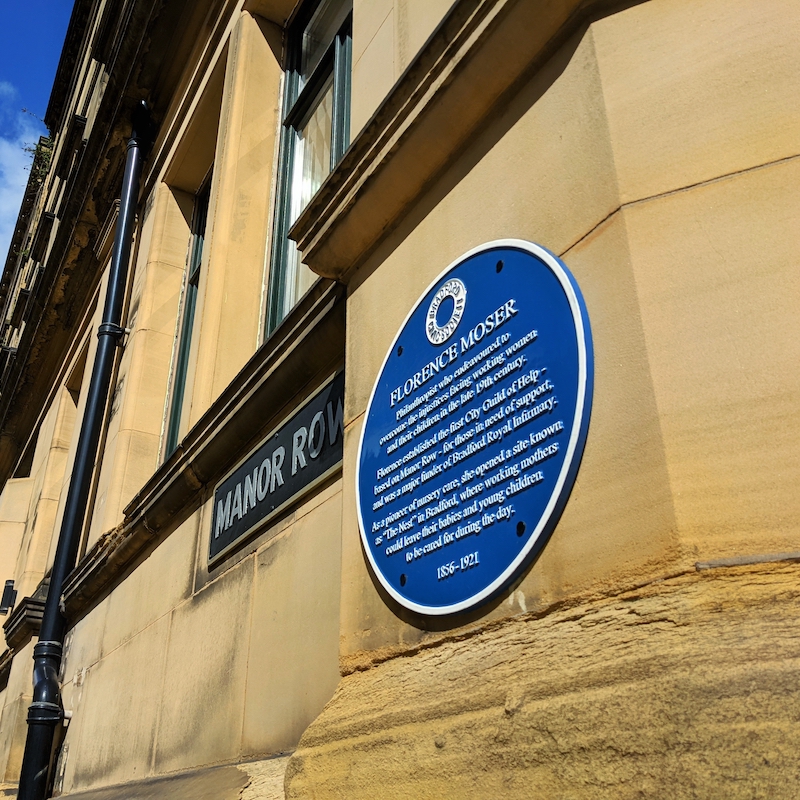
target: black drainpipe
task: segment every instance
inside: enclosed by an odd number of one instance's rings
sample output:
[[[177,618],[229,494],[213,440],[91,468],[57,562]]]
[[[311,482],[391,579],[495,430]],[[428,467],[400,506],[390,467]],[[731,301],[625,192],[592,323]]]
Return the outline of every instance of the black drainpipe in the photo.
[[[61,663],[66,619],[60,606],[63,584],[75,564],[93,472],[116,351],[124,333],[120,325],[138,196],[143,153],[150,142],[151,124],[147,105],[142,100],[134,110],[132,120],[133,128],[127,149],[118,220],[115,233],[109,280],[102,321],[97,332],[99,340],[55,557],[38,640],[34,647],[33,698],[28,711],[28,730],[20,777],[18,800],[45,800],[55,731],[63,717],[58,677]]]

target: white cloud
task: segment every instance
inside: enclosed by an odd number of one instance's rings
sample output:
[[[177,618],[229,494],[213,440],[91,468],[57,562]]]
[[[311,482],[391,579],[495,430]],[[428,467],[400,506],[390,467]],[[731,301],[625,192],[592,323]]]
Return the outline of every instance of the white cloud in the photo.
[[[46,134],[44,126],[33,117],[21,110],[18,95],[13,86],[7,82],[0,80],[0,272],[4,266],[28,177],[32,156],[23,148],[35,145],[40,135]]]

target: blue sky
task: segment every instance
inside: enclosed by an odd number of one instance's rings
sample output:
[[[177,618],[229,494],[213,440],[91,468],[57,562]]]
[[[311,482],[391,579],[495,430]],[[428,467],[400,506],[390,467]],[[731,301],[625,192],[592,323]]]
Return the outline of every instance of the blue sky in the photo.
[[[0,0],[0,271],[4,264],[27,178],[31,157],[23,148],[36,143],[39,136],[48,133],[41,120],[44,116],[74,0]]]

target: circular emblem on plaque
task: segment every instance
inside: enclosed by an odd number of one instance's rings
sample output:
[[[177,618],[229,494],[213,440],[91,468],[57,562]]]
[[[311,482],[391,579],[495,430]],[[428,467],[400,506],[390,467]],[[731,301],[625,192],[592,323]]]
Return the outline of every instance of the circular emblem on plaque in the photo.
[[[588,316],[578,285],[564,263],[542,246],[519,240],[500,240],[475,248],[450,265],[418,300],[389,348],[369,400],[358,452],[356,486],[360,531],[366,556],[380,584],[397,603],[419,614],[440,615],[462,612],[484,602],[507,587],[544,547],[566,504],[578,470],[588,430],[593,386],[593,354]]]
[[[466,288],[463,282],[457,278],[450,278],[435,293],[429,305],[425,323],[425,329],[428,340],[435,345],[439,345],[445,342],[454,333],[463,316],[466,298]],[[439,317],[449,304],[449,315],[440,325]]]

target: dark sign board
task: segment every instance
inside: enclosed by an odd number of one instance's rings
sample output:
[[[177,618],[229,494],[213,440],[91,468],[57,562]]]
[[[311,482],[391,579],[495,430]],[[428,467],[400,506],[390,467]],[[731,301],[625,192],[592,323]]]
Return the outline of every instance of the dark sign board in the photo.
[[[541,246],[518,240],[502,240],[484,245],[464,255],[440,275],[414,306],[387,354],[369,401],[358,454],[357,493],[360,529],[365,552],[380,583],[398,603],[418,613],[436,615],[461,612],[484,601],[506,586],[545,544],[563,510],[576,476],[588,429],[592,397],[593,357],[588,315],[576,281],[561,260]]]
[[[344,376],[341,372],[285,422],[215,489],[210,542],[209,561],[214,560],[242,542],[259,524],[276,515],[286,506],[331,474],[341,462],[343,451],[343,408]]]

